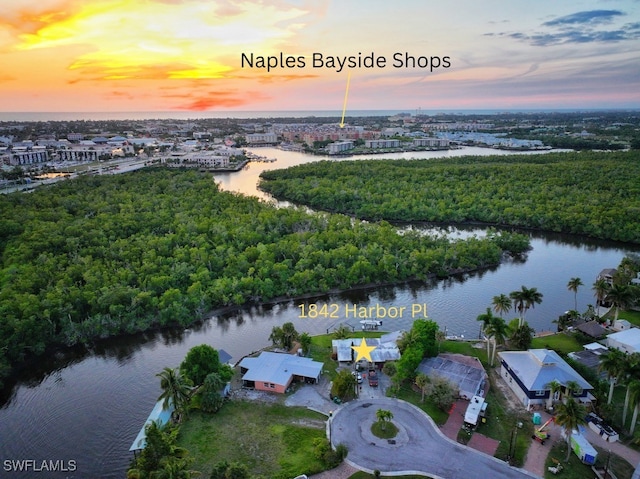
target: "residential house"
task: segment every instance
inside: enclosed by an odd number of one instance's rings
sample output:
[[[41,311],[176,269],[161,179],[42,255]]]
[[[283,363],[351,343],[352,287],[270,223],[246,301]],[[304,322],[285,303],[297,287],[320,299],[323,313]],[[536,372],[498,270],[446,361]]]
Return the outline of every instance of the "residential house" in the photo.
[[[403,332],[397,330],[396,332],[388,333],[378,338],[366,338],[366,345],[376,347],[370,353],[372,361],[378,368],[382,368],[385,362],[399,360],[401,355],[396,342]],[[337,359],[340,363],[351,363],[357,355],[351,346],[360,346],[363,338],[350,338],[348,339],[332,340],[332,350]]]
[[[636,352],[640,352],[640,328],[632,328],[624,330],[609,335],[606,339],[606,345],[610,348],[615,348],[629,354]]]
[[[601,271],[597,276],[596,280],[604,280],[607,284],[612,285],[613,285],[613,280],[614,276],[617,272],[618,271],[614,268],[606,268]]]
[[[561,395],[569,393],[567,386],[570,382],[575,382],[580,389],[571,393],[573,397],[583,403],[590,403],[594,398],[591,392],[594,388],[554,351],[545,349],[531,349],[527,351],[507,351],[498,353],[501,363],[501,376],[524,405],[528,408],[534,405],[543,405],[549,400],[551,393],[550,383],[557,381],[563,386],[562,390],[555,392],[554,400],[559,400]]]
[[[459,396],[470,401],[474,397],[483,397],[486,391],[487,377],[485,369],[477,358],[456,354],[440,354],[440,356],[423,359],[417,368],[416,372],[422,373],[430,377],[439,376],[446,379],[458,388]]]
[[[257,357],[245,357],[239,364],[242,376],[243,386],[271,392],[284,393],[294,381],[303,381],[313,383],[319,381],[322,371],[323,363],[307,358],[283,353],[263,352]]]

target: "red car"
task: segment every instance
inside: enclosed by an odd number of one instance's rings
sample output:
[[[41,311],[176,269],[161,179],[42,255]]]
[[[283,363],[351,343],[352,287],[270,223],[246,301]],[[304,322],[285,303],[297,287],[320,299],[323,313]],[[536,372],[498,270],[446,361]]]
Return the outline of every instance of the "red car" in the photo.
[[[371,369],[370,371],[369,369],[368,379],[370,388],[371,387],[377,387],[378,385],[378,378],[377,374],[375,370]]]

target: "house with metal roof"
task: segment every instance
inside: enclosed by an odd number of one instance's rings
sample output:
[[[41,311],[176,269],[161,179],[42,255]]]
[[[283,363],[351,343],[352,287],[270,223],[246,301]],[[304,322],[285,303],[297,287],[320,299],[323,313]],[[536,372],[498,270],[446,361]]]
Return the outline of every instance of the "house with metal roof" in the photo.
[[[386,362],[400,359],[400,352],[397,345],[397,340],[401,335],[401,331],[388,333],[378,338],[366,338],[367,345],[376,347],[370,352],[372,362],[380,366],[380,367]],[[363,338],[350,338],[346,339],[332,340],[332,350],[339,362],[349,363],[355,360],[355,353],[352,347],[360,346]]]
[[[606,343],[609,348],[615,348],[629,354],[636,352],[640,352],[640,328],[631,328],[608,335],[606,339]]]
[[[304,357],[282,353],[263,352],[257,357],[245,357],[239,364],[242,376],[243,386],[271,392],[284,393],[293,381],[302,381],[316,383],[319,379],[322,372],[323,363]]]
[[[501,363],[501,377],[509,386],[523,404],[528,408],[533,405],[544,404],[549,400],[551,394],[550,383],[557,380],[563,387],[563,391],[558,391],[553,399],[559,401],[561,393],[568,394],[568,383],[575,382],[578,386],[578,390],[571,393],[576,400],[585,403],[590,403],[594,398],[591,394],[593,387],[554,351],[545,349],[531,349],[527,351],[507,351],[498,353]]]
[[[129,450],[135,452],[146,448],[146,427],[155,421],[159,426],[165,426],[170,420],[175,407],[170,400],[166,408],[164,406],[164,400],[159,400],[154,407],[134,441]]]

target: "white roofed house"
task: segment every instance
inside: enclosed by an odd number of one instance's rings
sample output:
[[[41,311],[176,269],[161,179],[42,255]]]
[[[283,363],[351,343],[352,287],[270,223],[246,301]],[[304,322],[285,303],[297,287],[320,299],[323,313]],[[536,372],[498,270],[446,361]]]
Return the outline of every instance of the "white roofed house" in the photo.
[[[501,377],[509,386],[523,404],[528,408],[534,405],[543,405],[549,400],[551,392],[550,382],[557,381],[563,386],[562,393],[569,394],[569,387],[574,383],[578,386],[577,391],[571,391],[572,396],[577,400],[583,403],[589,404],[595,399],[591,392],[594,388],[554,351],[545,349],[531,349],[527,351],[507,351],[498,353],[501,363]],[[555,400],[560,400],[560,392],[556,392]]]
[[[606,339],[606,345],[610,348],[615,348],[629,354],[636,352],[640,352],[640,328],[631,328],[608,335]]]

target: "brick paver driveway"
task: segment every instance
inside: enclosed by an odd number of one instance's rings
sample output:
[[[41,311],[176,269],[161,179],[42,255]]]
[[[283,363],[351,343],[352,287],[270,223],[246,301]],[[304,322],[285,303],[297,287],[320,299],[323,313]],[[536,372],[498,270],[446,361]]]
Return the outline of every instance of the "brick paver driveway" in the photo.
[[[403,401],[387,398],[375,398],[353,401],[337,409],[331,421],[330,433],[332,445],[344,443],[349,449],[347,461],[357,467],[366,471],[380,470],[382,472],[420,472],[429,474],[436,478],[453,479],[457,478],[474,479],[504,478],[511,479],[527,479],[539,477],[520,469],[512,467],[504,462],[455,442],[445,437],[429,417],[417,407]],[[393,443],[373,436],[370,430],[371,425],[376,419],[376,413],[378,409],[390,410],[393,414],[393,422],[400,430]]]

